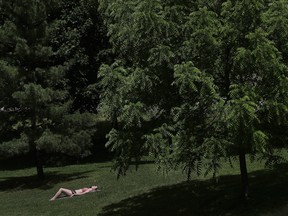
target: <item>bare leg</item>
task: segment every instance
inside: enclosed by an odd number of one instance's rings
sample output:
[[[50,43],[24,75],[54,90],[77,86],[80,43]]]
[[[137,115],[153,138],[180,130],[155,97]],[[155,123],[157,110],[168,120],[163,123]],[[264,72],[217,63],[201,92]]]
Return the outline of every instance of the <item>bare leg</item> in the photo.
[[[56,194],[49,200],[52,201],[59,197],[61,194],[62,193],[64,193],[69,196],[72,196],[73,194],[71,190],[63,188],[60,188]]]

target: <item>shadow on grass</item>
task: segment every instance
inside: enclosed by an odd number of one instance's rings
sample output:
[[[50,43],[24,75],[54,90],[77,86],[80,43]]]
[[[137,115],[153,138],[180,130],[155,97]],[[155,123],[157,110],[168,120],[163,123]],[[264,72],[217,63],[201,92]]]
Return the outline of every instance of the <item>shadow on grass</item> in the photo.
[[[141,161],[135,162],[131,162],[131,165],[138,165],[151,164],[155,164],[155,161],[151,160],[143,160]]]
[[[251,198],[247,201],[243,201],[240,197],[240,175],[230,176],[221,176],[217,185],[213,180],[199,181],[196,180],[175,185],[156,188],[146,193],[120,201],[122,202],[109,205],[103,208],[101,216],[147,216],[145,215],[154,216],[159,215],[172,216],[178,215],[185,216],[234,216],[255,216],[265,214],[285,205],[288,200],[288,164],[279,166],[276,170],[264,170],[250,173],[250,190]],[[288,215],[287,211],[284,215]]]
[[[92,170],[93,171],[78,172],[66,174],[59,174],[56,172],[52,172],[46,173],[45,180],[39,180],[39,179],[36,175],[30,176],[23,176],[19,177],[15,176],[10,177],[0,178],[0,191],[18,190],[29,189],[39,188],[45,190],[49,189],[54,187],[54,185],[61,182],[65,182],[72,181],[78,179],[87,178],[89,173],[94,171]]]

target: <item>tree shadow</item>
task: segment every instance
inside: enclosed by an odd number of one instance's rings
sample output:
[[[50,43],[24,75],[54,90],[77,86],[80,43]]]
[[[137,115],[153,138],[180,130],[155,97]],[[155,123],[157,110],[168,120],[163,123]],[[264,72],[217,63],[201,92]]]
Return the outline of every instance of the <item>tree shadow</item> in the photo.
[[[182,215],[180,216],[224,216],[234,215],[237,216],[256,216],[271,212],[274,210],[287,204],[288,198],[288,189],[287,185],[288,179],[288,164],[284,164],[273,170],[265,170],[249,173],[251,198],[247,201],[242,200],[240,196],[240,191],[241,184],[239,175],[229,175],[219,177],[217,184],[214,180],[209,180],[203,181],[195,180],[174,185],[156,188],[146,193],[130,198],[121,201],[117,203],[106,206],[102,210],[101,216],[133,216],[157,216],[163,215],[168,216]]]
[[[135,161],[131,162],[131,165],[135,165],[133,166],[138,165],[151,164],[155,164],[155,161],[151,160],[140,160],[142,161],[134,162]]]
[[[55,184],[62,182],[67,182],[75,180],[89,177],[87,174],[94,171],[92,170],[90,171],[81,172],[77,172],[66,174],[60,174],[57,172],[49,172],[45,174],[45,178],[44,180],[40,180],[36,175],[27,176],[23,176],[19,177],[15,176],[0,178],[0,191],[19,190],[30,189],[39,188],[45,190],[47,190],[54,187]]]

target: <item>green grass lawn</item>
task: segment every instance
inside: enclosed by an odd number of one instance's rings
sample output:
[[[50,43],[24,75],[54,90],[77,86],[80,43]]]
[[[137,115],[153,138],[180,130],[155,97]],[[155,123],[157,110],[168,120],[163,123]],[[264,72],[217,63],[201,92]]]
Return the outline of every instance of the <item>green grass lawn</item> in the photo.
[[[128,216],[141,215],[185,215],[227,215],[275,215],[280,216],[288,200],[288,167],[285,163],[273,170],[265,169],[263,164],[259,162],[248,164],[249,171],[251,199],[247,202],[243,202],[240,198],[240,185],[239,168],[236,161],[232,169],[228,164],[224,164],[217,183],[208,177],[207,178],[199,177],[189,182],[185,182],[186,178],[180,171],[174,171],[167,175],[156,171],[156,166],[149,163],[141,165],[137,172],[132,167],[127,176],[117,180],[115,173],[111,172],[111,163],[102,163],[66,166],[55,168],[46,168],[47,179],[43,182],[39,182],[35,176],[34,168],[18,170],[10,170],[0,171],[0,216],[23,215],[99,215],[103,216],[118,215]],[[75,189],[97,184],[102,191],[77,197],[61,199],[52,202],[48,201],[60,187]]]

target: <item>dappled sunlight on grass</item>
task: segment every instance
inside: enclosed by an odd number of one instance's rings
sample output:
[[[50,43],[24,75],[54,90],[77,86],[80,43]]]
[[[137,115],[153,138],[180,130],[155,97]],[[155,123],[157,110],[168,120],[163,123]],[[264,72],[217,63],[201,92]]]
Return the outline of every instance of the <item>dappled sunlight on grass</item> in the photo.
[[[167,175],[157,171],[157,166],[150,163],[142,163],[137,172],[132,165],[126,176],[117,180],[116,175],[111,169],[111,163],[100,163],[48,168],[45,169],[47,177],[43,182],[37,180],[34,168],[10,171],[4,171],[0,173],[0,215],[74,215],[99,215],[103,216],[118,215],[132,216],[161,215],[169,216],[180,215],[223,216],[234,215],[238,216],[243,215],[254,216],[261,215],[274,216],[273,212],[285,207],[288,196],[288,189],[286,185],[288,181],[288,164],[283,164],[274,169],[264,169],[263,163],[248,163],[251,197],[248,202],[243,202],[240,197],[241,185],[238,165],[235,160],[232,167],[228,164],[223,163],[223,168],[217,179],[212,179],[194,176],[192,181],[186,183],[186,176],[180,171],[172,171]],[[48,201],[60,187],[75,189],[89,186],[98,185],[102,191],[82,196],[58,200],[52,202]]]

